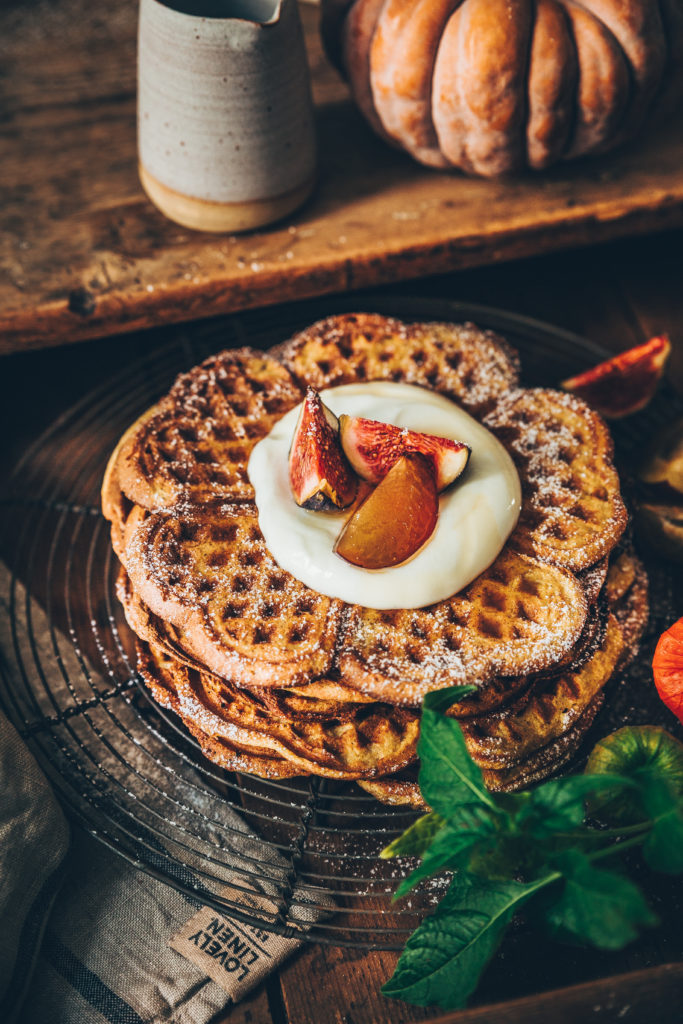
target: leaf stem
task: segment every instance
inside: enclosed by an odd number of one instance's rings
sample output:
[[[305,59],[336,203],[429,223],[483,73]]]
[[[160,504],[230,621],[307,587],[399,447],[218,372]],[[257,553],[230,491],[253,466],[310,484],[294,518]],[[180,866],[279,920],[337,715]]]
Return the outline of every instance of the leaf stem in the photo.
[[[559,839],[583,839],[588,835],[596,839],[628,836],[649,831],[652,827],[652,820],[648,820],[628,826],[602,829],[588,828],[577,829],[565,832],[556,832],[552,834]]]
[[[626,849],[634,847],[642,842],[645,835],[641,834],[628,839],[621,843],[617,842],[593,854],[586,855],[590,861],[594,861],[615,853],[621,852]]]

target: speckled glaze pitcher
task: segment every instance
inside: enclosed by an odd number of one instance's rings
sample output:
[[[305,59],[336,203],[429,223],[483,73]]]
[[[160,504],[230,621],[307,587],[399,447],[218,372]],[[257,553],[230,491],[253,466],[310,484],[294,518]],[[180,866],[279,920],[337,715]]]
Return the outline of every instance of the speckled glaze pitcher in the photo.
[[[167,217],[189,228],[227,233],[252,229],[286,216],[308,197],[315,181],[315,144],[309,73],[296,0],[141,0],[138,45],[138,136],[140,180],[150,199]]]

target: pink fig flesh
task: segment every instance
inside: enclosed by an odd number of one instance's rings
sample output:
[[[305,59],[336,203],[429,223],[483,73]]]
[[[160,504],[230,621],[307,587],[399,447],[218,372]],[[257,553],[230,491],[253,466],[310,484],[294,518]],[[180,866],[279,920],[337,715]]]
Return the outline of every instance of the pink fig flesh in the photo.
[[[358,482],[344,455],[338,436],[338,423],[332,412],[326,407],[315,389],[309,386],[304,399],[289,454],[289,480],[292,493],[297,505],[312,510],[320,510],[333,507],[344,508],[352,503],[356,495]]]
[[[576,376],[563,381],[561,386],[584,400],[606,418],[618,419],[639,411],[645,407],[653,397],[664,370],[671,351],[671,343],[666,335],[661,335],[623,352]]]
[[[421,454],[432,464],[437,490],[442,491],[463,473],[468,463],[471,451],[468,445],[454,440],[411,430],[369,419],[342,415],[339,420],[341,444],[348,459],[356,472],[364,479],[374,483],[381,481],[401,456],[413,453]]]

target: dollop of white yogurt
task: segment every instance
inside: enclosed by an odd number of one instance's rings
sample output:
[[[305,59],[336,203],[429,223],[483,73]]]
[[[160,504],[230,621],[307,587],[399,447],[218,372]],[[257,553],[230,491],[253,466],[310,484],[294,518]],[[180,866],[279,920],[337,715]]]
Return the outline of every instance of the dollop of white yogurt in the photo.
[[[460,591],[495,560],[517,522],[521,506],[521,486],[513,462],[499,441],[483,426],[446,397],[419,387],[393,382],[378,381],[339,386],[321,391],[322,401],[337,415],[361,416],[467,443],[473,450],[465,473],[440,495],[438,523],[431,537],[411,559],[394,567],[369,571],[350,564],[334,552],[333,547],[350,511],[313,512],[297,507],[289,487],[288,454],[301,406],[297,406],[276,423],[271,432],[254,447],[248,465],[248,476],[254,488],[260,527],[270,554],[282,568],[319,593],[351,603],[378,609],[422,607],[447,598]]]

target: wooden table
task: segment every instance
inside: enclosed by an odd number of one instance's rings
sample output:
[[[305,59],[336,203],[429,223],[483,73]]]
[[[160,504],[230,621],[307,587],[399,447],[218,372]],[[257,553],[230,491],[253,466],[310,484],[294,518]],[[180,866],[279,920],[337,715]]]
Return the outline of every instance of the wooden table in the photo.
[[[683,225],[683,128],[680,122],[651,130],[649,136],[603,158],[558,166],[542,176],[526,175],[502,183],[425,169],[374,136],[350,101],[347,88],[324,57],[317,33],[318,10],[307,4],[302,10],[316,108],[320,158],[317,188],[309,203],[279,224],[242,236],[215,236],[184,230],[164,219],[147,200],[138,182],[135,119],[136,0],[104,5],[84,0],[23,0],[0,8],[0,352],[46,346],[150,326],[190,320],[268,303],[367,287],[635,234]]]
[[[656,332],[668,331],[675,346],[670,375],[683,389],[683,233],[676,232],[427,279],[412,288],[416,294],[484,303],[531,315],[585,335],[615,351],[625,348]],[[307,947],[223,1019],[226,1024],[400,1024],[434,1019],[434,1014],[382,998],[378,988],[392,973],[397,954],[315,946]],[[8,468],[32,437],[89,388],[106,380],[112,369],[162,341],[169,327],[37,352],[12,354],[0,360],[0,407],[4,418],[0,456],[0,481],[5,480]],[[486,1006],[496,1000],[496,993],[484,988],[477,994],[476,1007],[446,1019],[461,1024],[537,1024],[551,1020],[556,1024],[656,1021],[660,1024],[679,1022],[683,993],[683,963],[634,971],[616,980],[589,982],[559,994],[538,994],[497,1007]],[[537,991],[549,988],[548,978],[540,977]]]

